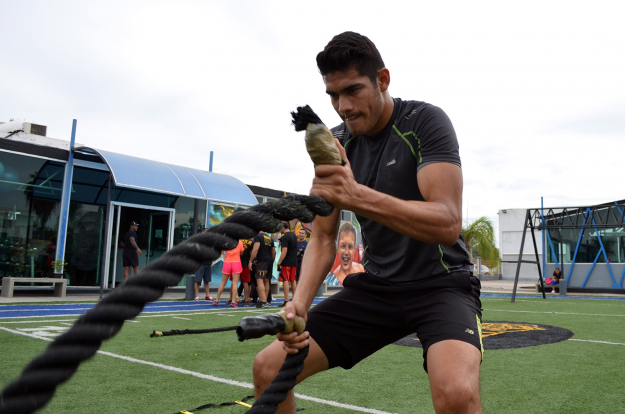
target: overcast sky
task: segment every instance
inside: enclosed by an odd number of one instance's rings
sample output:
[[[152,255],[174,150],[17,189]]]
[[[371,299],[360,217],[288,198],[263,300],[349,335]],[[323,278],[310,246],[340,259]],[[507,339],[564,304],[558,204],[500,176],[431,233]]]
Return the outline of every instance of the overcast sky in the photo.
[[[78,119],[77,141],[92,147],[208,170],[210,150],[215,151],[214,171],[235,176],[246,183],[293,192],[308,193],[314,172],[301,135],[290,126],[290,110],[308,103],[330,127],[341,122],[331,107],[314,59],[333,36],[347,30],[360,32],[376,43],[391,74],[391,96],[433,103],[448,112],[458,135],[464,175],[464,214],[474,218],[485,215],[497,220],[498,209],[538,207],[542,195],[547,206],[596,204],[624,198],[625,116],[625,1],[452,2],[438,1],[171,1],[0,1],[0,54],[0,122],[15,118],[48,126],[49,137],[70,140],[72,119]]]

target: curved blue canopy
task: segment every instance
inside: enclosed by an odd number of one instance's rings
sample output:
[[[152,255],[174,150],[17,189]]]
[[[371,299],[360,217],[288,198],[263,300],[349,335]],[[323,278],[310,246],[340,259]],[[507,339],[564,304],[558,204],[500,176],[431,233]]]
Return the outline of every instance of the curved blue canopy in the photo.
[[[110,169],[116,186],[170,194],[200,199],[225,202],[232,204],[254,205],[258,202],[250,189],[243,183],[236,178],[226,175],[169,164],[87,147],[79,147],[76,151],[93,152],[100,156]]]

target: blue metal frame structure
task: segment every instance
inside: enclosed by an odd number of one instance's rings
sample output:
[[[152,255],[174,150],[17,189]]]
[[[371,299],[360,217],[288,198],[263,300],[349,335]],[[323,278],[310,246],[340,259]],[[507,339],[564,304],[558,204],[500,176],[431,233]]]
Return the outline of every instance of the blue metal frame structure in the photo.
[[[585,229],[594,229],[597,234],[597,240],[600,246],[599,251],[581,287],[585,287],[602,253],[612,281],[612,289],[622,289],[625,276],[625,268],[621,276],[620,281],[616,281],[606,249],[600,233],[600,229],[625,228],[625,200],[617,201],[593,206],[548,208],[546,215],[541,201],[541,207],[537,209],[528,209],[526,214],[519,257],[517,261],[517,270],[512,298],[514,303],[521,263],[537,263],[539,268],[539,279],[542,286],[543,280],[540,269],[538,253],[535,247],[536,262],[523,260],[522,259],[526,231],[530,229],[534,239],[534,230],[541,230],[543,237],[543,274],[547,260],[545,248],[545,243],[548,242],[556,265],[563,271],[564,260],[560,256],[560,264],[550,234],[550,230],[576,229],[580,231],[570,269],[566,278],[566,283],[561,284],[561,293],[569,285],[580,248]],[[562,240],[560,240],[560,250],[562,255]]]
[[[625,215],[623,211],[616,201],[614,202],[617,208],[625,220]],[[625,269],[624,267],[622,275],[618,285],[623,285],[623,281],[625,278]]]
[[[576,260],[576,259],[579,249],[583,236],[585,229],[586,228],[582,228],[580,232],[580,233],[572,261],[570,270],[566,280],[567,287],[569,283]],[[584,224],[586,224],[588,216],[590,212],[590,211],[588,208],[585,214]],[[543,260],[543,263],[546,263],[546,260]],[[588,277],[591,274],[589,273]],[[585,287],[585,283],[584,281],[584,285]]]

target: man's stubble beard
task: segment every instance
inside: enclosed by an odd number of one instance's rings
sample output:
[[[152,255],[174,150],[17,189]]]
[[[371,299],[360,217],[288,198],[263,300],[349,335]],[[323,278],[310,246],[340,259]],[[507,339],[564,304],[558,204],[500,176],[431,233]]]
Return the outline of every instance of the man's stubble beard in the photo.
[[[378,121],[381,117],[384,111],[384,106],[382,94],[377,87],[376,89],[375,100],[376,105],[374,109],[371,114],[371,124],[366,126],[366,131],[355,131],[349,130],[352,136],[358,136],[369,135],[369,132],[374,128]]]

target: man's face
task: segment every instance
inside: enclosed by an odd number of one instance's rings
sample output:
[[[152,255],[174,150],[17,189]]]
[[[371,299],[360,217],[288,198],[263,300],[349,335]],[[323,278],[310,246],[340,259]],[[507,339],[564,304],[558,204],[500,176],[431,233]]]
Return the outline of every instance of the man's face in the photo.
[[[306,238],[306,232],[304,230],[300,230],[298,234],[298,240],[300,241],[304,241]]]
[[[351,70],[330,73],[323,78],[326,85],[326,92],[330,96],[333,107],[345,123],[350,132],[354,136],[369,135],[370,131],[382,129],[378,124],[383,112],[383,99],[381,90],[373,84],[367,76],[360,75],[356,69],[349,69]]]
[[[138,225],[134,225],[130,227],[132,228],[132,230],[136,232],[138,230],[139,226]]]
[[[354,255],[355,245],[355,238],[353,233],[347,231],[340,234],[338,249],[339,254],[340,265],[344,272],[348,272],[352,265]]]

